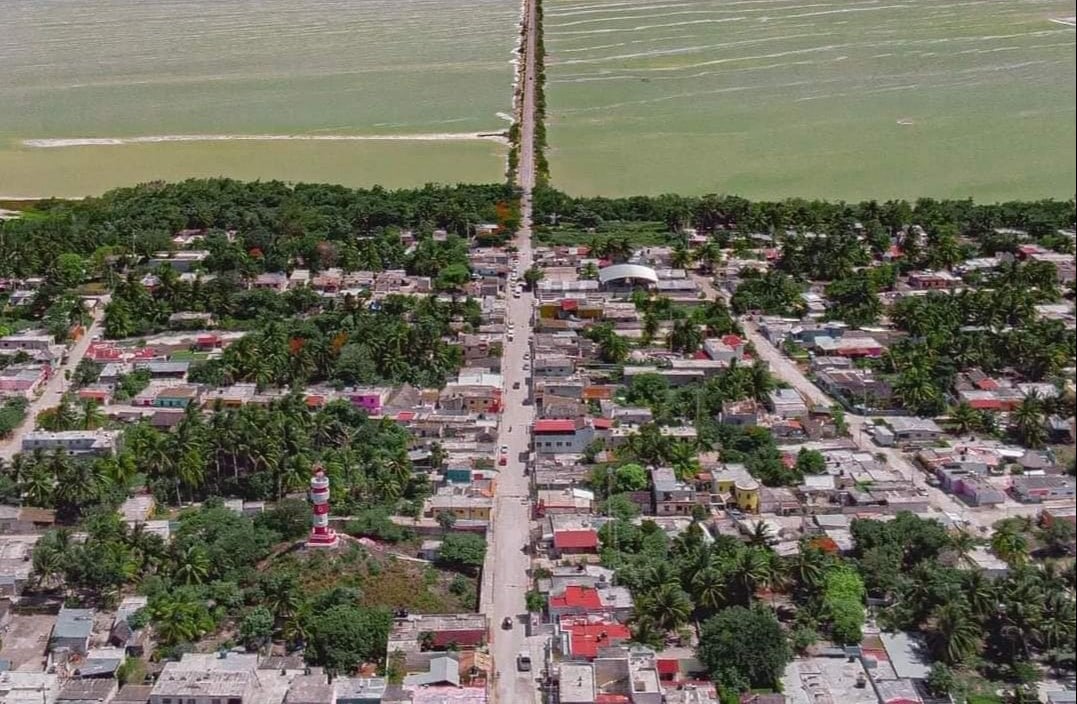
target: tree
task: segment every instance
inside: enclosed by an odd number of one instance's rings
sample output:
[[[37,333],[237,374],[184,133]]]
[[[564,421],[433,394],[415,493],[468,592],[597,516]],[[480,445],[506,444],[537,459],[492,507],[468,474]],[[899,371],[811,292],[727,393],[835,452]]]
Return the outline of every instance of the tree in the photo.
[[[451,511],[439,511],[436,516],[436,520],[443,531],[448,532],[455,526],[457,519],[456,515]]]
[[[257,651],[266,645],[272,637],[274,622],[273,616],[265,606],[257,606],[249,611],[240,622],[239,629],[239,639],[249,651]]]
[[[345,674],[351,673],[361,662],[378,661],[383,657],[392,619],[391,614],[383,609],[367,609],[349,605],[337,605],[310,617],[308,626],[309,638],[305,652],[306,659],[312,664],[322,666],[336,673]]]
[[[79,254],[72,252],[66,252],[57,256],[52,269],[51,278],[64,289],[70,289],[82,283],[86,273],[86,265],[84,260]]]
[[[1027,538],[1013,526],[1007,523],[1002,525],[994,534],[991,539],[991,547],[997,556],[1011,566],[1024,564],[1027,560],[1029,547]]]
[[[540,267],[533,265],[524,272],[523,278],[529,289],[534,290],[537,284],[544,279],[545,275],[544,270]]]
[[[939,605],[931,614],[932,627],[931,636],[932,647],[937,657],[949,664],[961,663],[977,651],[980,637],[979,627],[971,617],[964,602],[957,601]]]
[[[626,463],[613,470],[613,478],[614,482],[613,493],[617,493],[639,491],[646,489],[648,485],[648,476],[646,471],[643,466],[637,463]]]
[[[758,606],[752,609],[735,606],[721,611],[703,623],[697,653],[700,661],[708,667],[715,681],[738,692],[750,688],[770,688],[776,686],[792,656],[786,636],[771,610]]]
[[[443,539],[438,555],[439,561],[456,568],[463,568],[469,571],[482,565],[485,557],[486,549],[486,541],[480,536],[469,533],[448,533]]]
[[[802,448],[797,455],[796,470],[802,474],[820,474],[826,471],[826,461],[822,453],[816,450],[810,450],[806,448]]]
[[[958,682],[952,670],[945,663],[937,662],[932,665],[926,683],[932,694],[938,697],[944,698],[957,690],[958,686]]]
[[[1035,448],[1042,447],[1046,439],[1046,429],[1044,424],[1043,403],[1034,393],[1025,398],[1014,412],[1012,430],[1019,442],[1026,447]]]
[[[963,435],[968,433],[979,425],[979,413],[966,402],[964,400],[956,406],[952,407],[949,413],[949,419],[955,433]]]

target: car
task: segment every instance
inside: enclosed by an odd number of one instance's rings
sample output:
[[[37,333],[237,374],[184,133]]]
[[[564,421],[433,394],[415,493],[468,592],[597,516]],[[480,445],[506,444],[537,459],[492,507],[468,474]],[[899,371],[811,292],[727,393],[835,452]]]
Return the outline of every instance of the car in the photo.
[[[519,389],[520,387],[520,382],[518,381],[516,382],[514,382],[512,388],[515,389]]]
[[[518,671],[525,672],[530,671],[532,666],[530,654],[526,651],[522,651],[517,654],[516,663]]]
[[[513,628],[512,618],[506,615],[502,622],[502,629],[509,630]]]
[[[508,456],[504,454],[500,454],[499,457],[498,462],[499,466],[506,466],[507,464]]]
[[[523,359],[526,360],[530,360],[530,354],[529,352],[525,352],[523,355]]]
[[[509,455],[509,449],[507,445],[502,445],[500,448],[500,452],[505,455]]]
[[[514,291],[513,296],[514,298],[518,299],[521,297],[521,293],[518,291]]]

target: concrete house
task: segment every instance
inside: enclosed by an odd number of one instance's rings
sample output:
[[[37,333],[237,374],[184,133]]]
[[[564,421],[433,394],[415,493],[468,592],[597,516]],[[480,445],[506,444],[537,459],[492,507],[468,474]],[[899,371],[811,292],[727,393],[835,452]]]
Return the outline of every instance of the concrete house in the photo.
[[[83,655],[87,654],[94,621],[94,611],[90,609],[81,609],[62,607],[59,613],[49,641],[49,648],[50,652],[66,649]]]
[[[774,413],[785,419],[802,418],[808,416],[808,408],[801,396],[795,389],[787,388],[780,388],[769,392],[768,397],[769,405]]]

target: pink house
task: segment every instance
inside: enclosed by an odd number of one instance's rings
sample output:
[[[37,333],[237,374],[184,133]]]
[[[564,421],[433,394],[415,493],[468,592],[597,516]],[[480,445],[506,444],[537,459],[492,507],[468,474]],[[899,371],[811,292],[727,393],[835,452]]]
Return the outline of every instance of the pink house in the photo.
[[[0,395],[9,396],[19,396],[30,398],[42,385],[46,383],[52,371],[48,365],[14,365],[0,372]]]
[[[381,388],[359,388],[345,391],[344,394],[354,407],[364,411],[371,415],[379,415],[381,411],[388,394],[387,389]]]

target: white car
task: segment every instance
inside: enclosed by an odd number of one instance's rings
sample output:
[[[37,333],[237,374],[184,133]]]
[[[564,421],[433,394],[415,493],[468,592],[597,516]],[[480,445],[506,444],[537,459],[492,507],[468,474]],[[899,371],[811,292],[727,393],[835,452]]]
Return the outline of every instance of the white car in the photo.
[[[530,354],[529,352],[525,352],[523,355],[523,359],[526,360],[530,360]]]
[[[513,297],[518,299],[519,298],[521,297],[521,292],[518,290],[517,290],[513,292]]]

